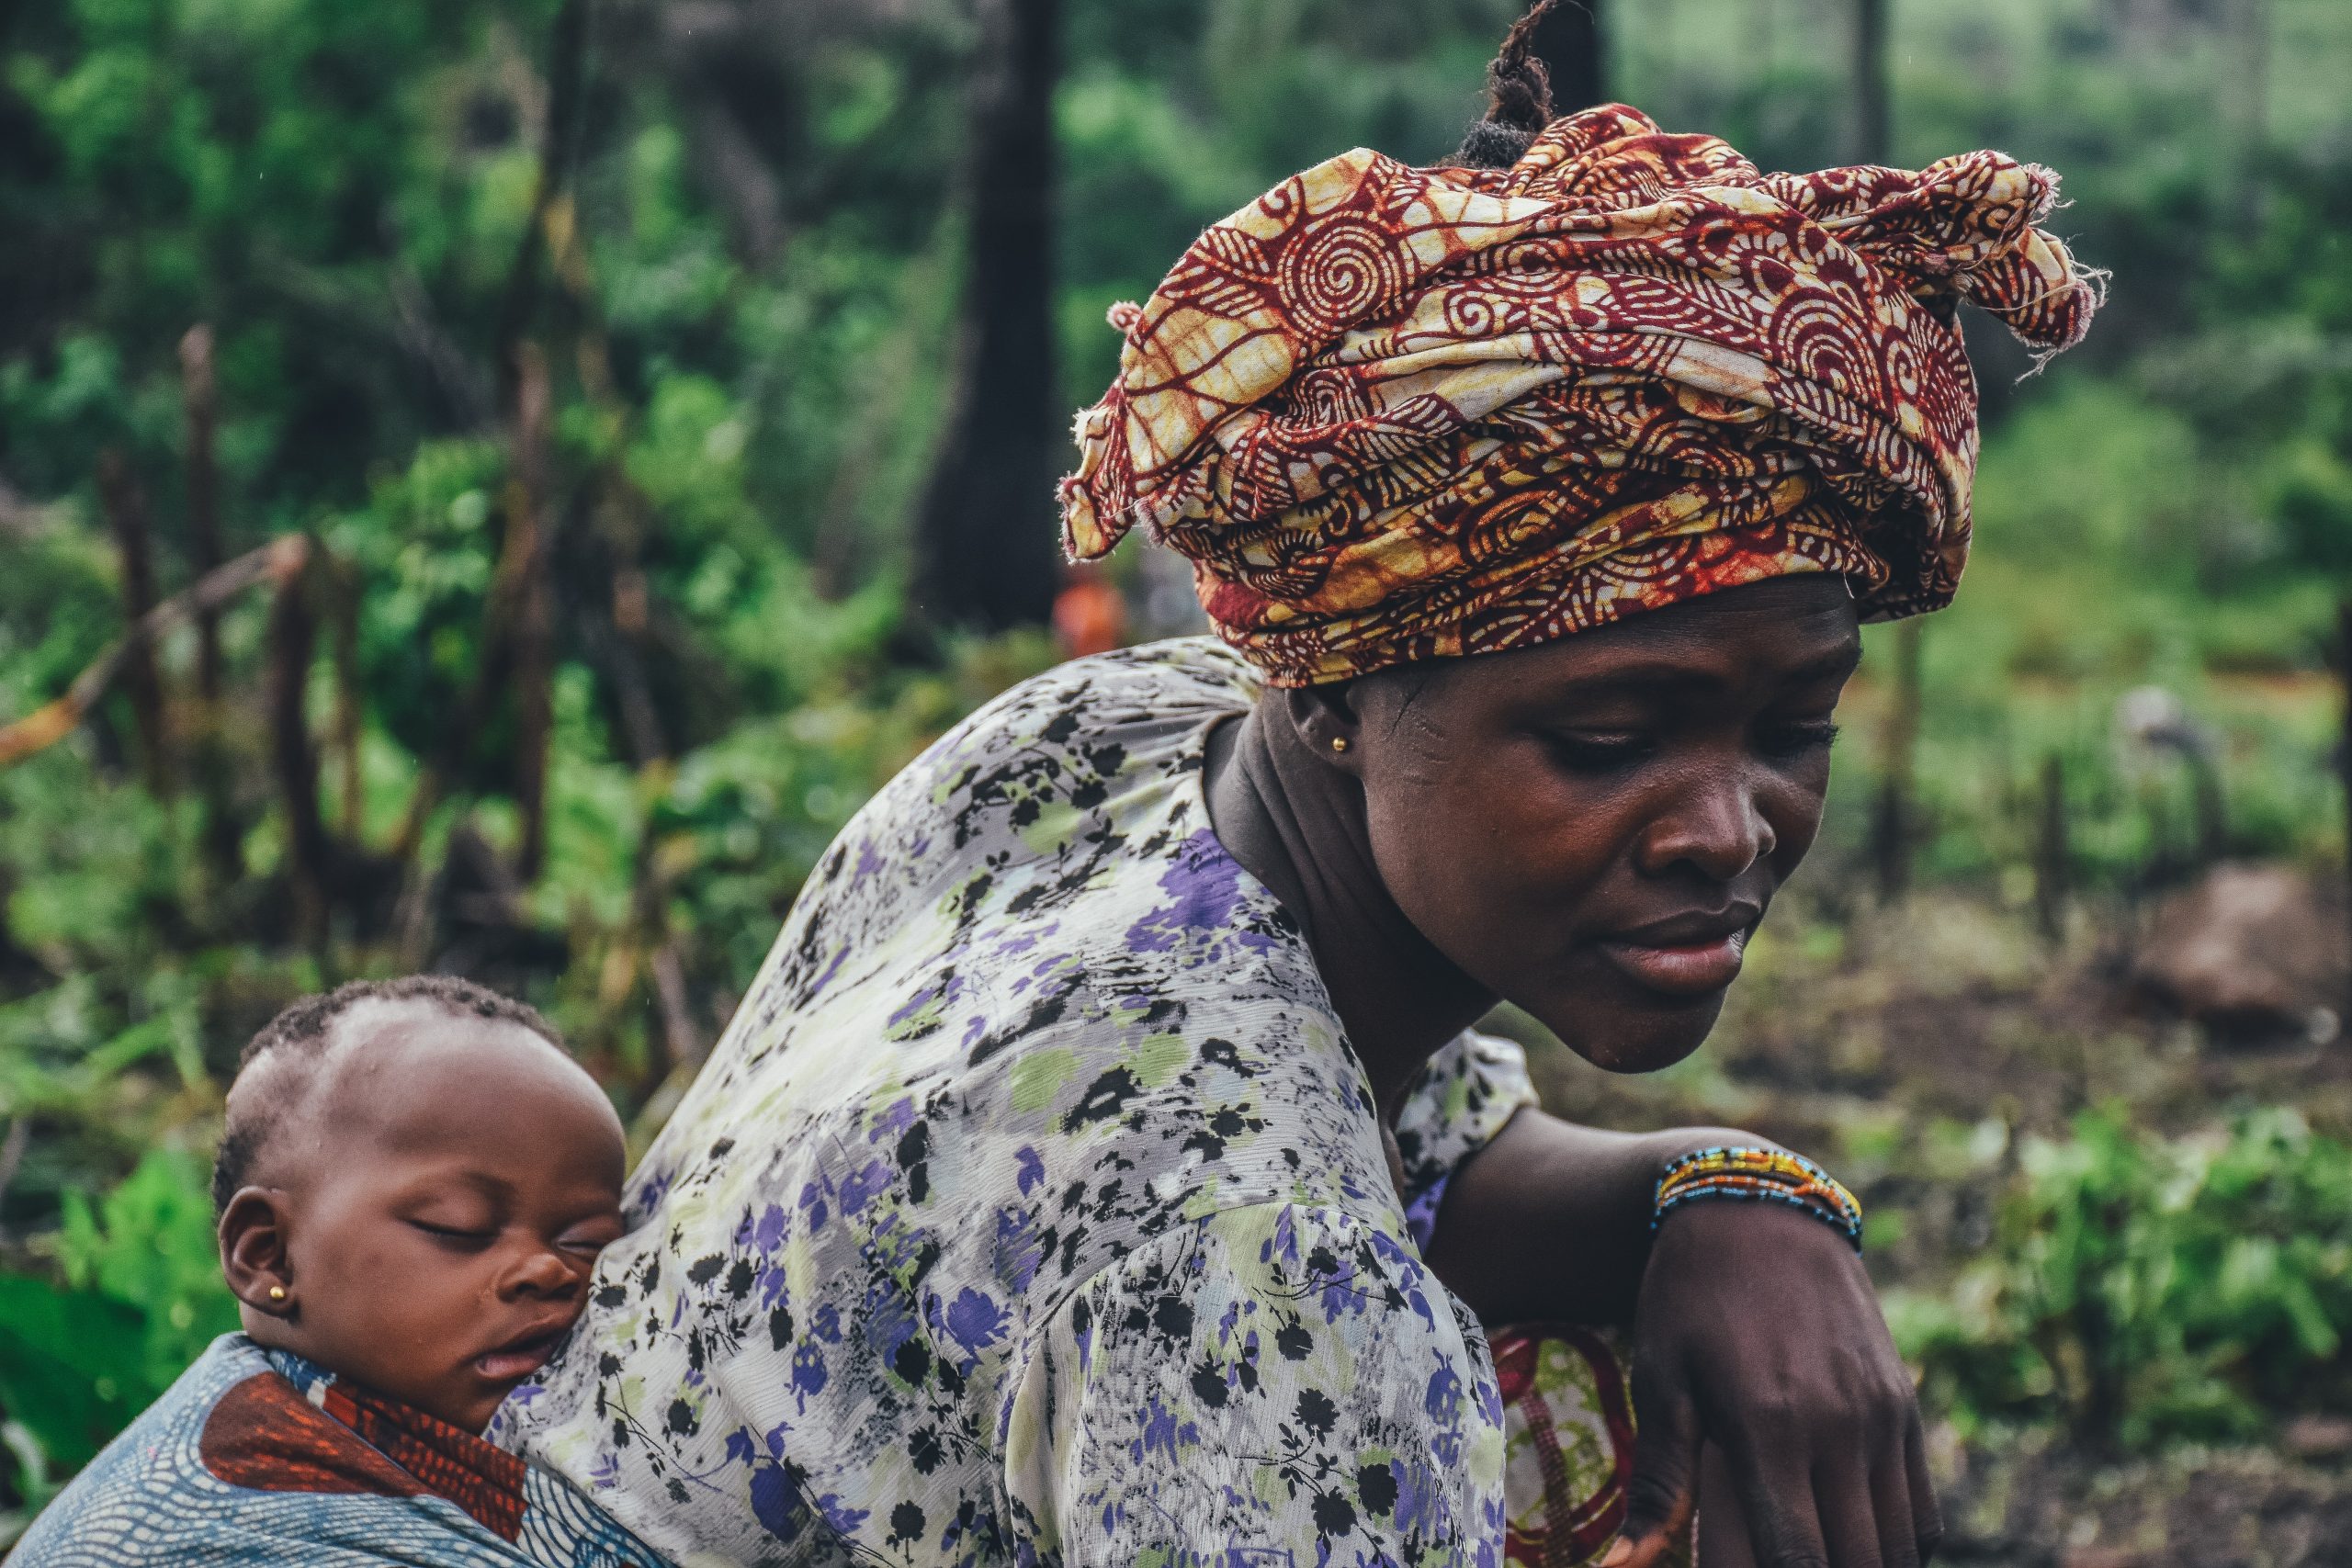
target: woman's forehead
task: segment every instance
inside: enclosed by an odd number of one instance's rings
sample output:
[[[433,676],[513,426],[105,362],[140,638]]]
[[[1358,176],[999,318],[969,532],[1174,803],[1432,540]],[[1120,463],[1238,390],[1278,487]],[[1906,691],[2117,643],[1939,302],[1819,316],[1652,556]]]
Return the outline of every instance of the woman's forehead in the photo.
[[[1838,576],[1811,574],[1744,586],[1626,617],[1603,626],[1524,649],[1458,661],[1447,673],[1450,684],[1493,700],[1534,699],[1603,692],[1672,694],[1770,684],[1843,682],[1860,660],[1860,644],[1856,604]]]

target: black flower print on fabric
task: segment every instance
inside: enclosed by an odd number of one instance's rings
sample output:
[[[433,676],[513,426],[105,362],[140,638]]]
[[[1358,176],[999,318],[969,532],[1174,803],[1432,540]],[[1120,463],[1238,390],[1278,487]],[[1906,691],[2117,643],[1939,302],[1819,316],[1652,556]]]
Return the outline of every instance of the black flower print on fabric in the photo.
[[[1500,1551],[1502,1421],[1482,1339],[1426,1269],[1387,1173],[1370,1097],[1294,919],[1216,841],[1200,786],[1205,734],[1257,694],[1246,666],[1204,639],[1068,664],[1004,695],[932,747],[861,812],[820,863],[728,1033],[631,1182],[632,1233],[604,1255],[588,1310],[562,1354],[507,1402],[492,1435],[573,1480],[657,1550],[752,1563],[1061,1564],[1130,1562],[1173,1545],[1217,1561],[1318,1564],[1487,1563]],[[1466,1036],[1439,1054],[1405,1113],[1410,1198],[1424,1197],[1532,1095],[1515,1047]]]

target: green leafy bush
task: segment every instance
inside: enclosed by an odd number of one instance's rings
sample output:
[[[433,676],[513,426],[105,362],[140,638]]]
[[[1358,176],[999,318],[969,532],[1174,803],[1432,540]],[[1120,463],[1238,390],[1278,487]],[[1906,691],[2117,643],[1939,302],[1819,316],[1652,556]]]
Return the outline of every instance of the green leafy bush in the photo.
[[[2284,1412],[2346,1405],[2352,1385],[2344,1326],[2352,1324],[2352,1147],[2312,1134],[2295,1111],[2277,1108],[2244,1116],[2225,1132],[2177,1140],[2132,1132],[2120,1109],[2082,1114],[2067,1140],[2026,1140],[1990,1246],[1947,1291],[1898,1292],[1887,1303],[1899,1343],[1925,1373],[1929,1402],[1969,1427],[1989,1420],[2063,1420],[2077,1439],[2095,1446],[2144,1449],[2177,1440],[2242,1440],[2261,1437]]]
[[[219,1273],[204,1162],[185,1149],[165,1147],[149,1151],[131,1174],[94,1207],[77,1192],[65,1195],[65,1224],[54,1241],[62,1280],[0,1273],[0,1405],[14,1418],[2,1464],[13,1465],[12,1490],[38,1507],[49,1475],[70,1473],[162,1392],[212,1338],[237,1326],[237,1309]]]

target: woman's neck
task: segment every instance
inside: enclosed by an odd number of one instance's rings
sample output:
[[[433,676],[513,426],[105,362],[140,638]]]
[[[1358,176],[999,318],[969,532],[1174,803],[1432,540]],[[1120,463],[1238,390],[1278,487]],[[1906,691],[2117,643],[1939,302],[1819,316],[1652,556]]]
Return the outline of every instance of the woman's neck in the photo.
[[[1406,1086],[1436,1050],[1486,1012],[1494,999],[1427,941],[1388,894],[1372,852],[1362,789],[1355,780],[1317,757],[1281,710],[1262,704],[1236,722],[1221,725],[1208,738],[1206,791],[1212,826],[1227,852],[1268,886],[1304,928],[1312,955],[1351,1044],[1369,1076],[1385,1120],[1391,1118]]]

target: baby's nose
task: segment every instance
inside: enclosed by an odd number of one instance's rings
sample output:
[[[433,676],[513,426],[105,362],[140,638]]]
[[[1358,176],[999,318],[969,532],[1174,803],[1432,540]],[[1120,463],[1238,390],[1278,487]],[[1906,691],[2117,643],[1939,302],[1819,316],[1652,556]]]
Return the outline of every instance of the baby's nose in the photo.
[[[557,1249],[534,1247],[526,1251],[509,1273],[507,1284],[510,1292],[555,1296],[569,1295],[578,1289],[581,1272]]]

